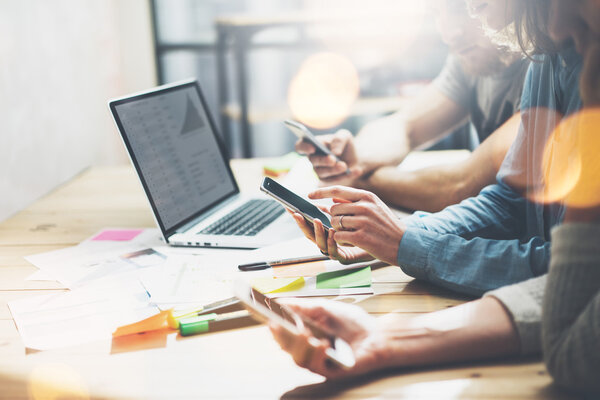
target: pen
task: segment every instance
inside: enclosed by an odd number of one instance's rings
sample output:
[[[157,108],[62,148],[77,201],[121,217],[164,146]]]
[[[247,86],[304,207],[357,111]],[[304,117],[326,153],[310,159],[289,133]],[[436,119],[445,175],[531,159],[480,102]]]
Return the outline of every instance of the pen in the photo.
[[[312,256],[308,256],[293,258],[276,260],[272,261],[262,261],[251,263],[238,265],[239,270],[244,271],[253,271],[265,269],[270,268],[274,266],[278,266],[308,262],[315,261],[327,260],[330,258],[328,256],[320,255],[314,255]]]

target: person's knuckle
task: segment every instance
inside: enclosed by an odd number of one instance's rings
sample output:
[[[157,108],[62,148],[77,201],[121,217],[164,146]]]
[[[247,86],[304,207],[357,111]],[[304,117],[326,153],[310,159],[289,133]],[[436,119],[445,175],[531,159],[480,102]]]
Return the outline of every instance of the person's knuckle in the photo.
[[[358,215],[363,215],[368,213],[369,212],[369,208],[368,205],[362,202],[359,202],[355,204],[354,208],[355,208],[357,212],[355,213]]]

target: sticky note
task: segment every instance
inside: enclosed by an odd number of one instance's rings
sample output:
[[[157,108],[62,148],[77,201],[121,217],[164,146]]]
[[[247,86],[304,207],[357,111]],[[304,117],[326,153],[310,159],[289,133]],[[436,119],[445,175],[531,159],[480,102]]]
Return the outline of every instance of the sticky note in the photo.
[[[305,282],[303,277],[281,278],[263,277],[254,279],[251,286],[262,293],[274,293],[290,291],[297,290],[303,287]]]
[[[193,317],[198,315],[203,309],[203,307],[196,307],[196,308],[180,310],[171,310],[167,318],[167,322],[169,326],[174,329],[179,329],[180,325],[180,320],[183,319]]]
[[[263,166],[263,171],[265,175],[270,176],[277,177],[286,173],[289,171],[300,157],[299,153],[292,152],[283,156],[276,158],[268,160]]]
[[[361,269],[344,270],[321,273],[322,274],[317,275],[316,284],[317,289],[334,289],[358,287],[367,287],[371,286],[371,266],[360,268]]]
[[[327,266],[326,261],[314,261],[305,263],[276,266],[272,268],[273,276],[277,278],[306,277],[311,277],[316,276],[321,273],[327,271]]]
[[[143,229],[121,229],[117,230],[105,230],[100,233],[90,240],[97,241],[127,241],[131,240],[143,232]]]
[[[145,332],[150,331],[157,330],[169,327],[168,322],[168,318],[171,313],[171,310],[165,310],[155,315],[145,319],[128,325],[122,326],[116,329],[113,333],[113,337],[116,337]]]

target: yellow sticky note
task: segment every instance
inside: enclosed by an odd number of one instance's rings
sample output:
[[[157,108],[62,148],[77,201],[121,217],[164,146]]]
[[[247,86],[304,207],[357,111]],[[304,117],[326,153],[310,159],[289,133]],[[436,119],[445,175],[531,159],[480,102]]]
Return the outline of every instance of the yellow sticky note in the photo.
[[[127,325],[122,326],[117,328],[113,333],[113,337],[116,337],[145,332],[150,331],[157,330],[169,327],[167,320],[170,314],[171,310],[166,310],[143,320]]]
[[[303,287],[305,282],[303,277],[282,278],[264,277],[256,278],[252,283],[252,287],[261,292],[262,293],[274,293],[290,291],[297,290]]]

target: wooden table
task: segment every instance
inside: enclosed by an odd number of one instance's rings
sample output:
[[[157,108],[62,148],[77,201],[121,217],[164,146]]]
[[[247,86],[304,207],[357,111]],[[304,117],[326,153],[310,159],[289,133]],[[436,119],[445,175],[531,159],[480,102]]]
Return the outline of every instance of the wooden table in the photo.
[[[25,281],[26,277],[37,270],[22,257],[74,245],[106,226],[150,227],[154,225],[148,204],[131,167],[123,166],[90,169],[17,214],[0,224],[0,399],[51,398],[153,398],[168,399],[201,398],[221,399],[228,398],[254,399],[291,398],[515,398],[561,398],[566,397],[551,386],[551,380],[540,362],[535,360],[469,364],[416,370],[408,369],[379,374],[345,384],[326,382],[319,376],[297,367],[288,355],[279,349],[264,325],[186,338],[161,333],[140,335],[124,342],[98,342],[55,351],[33,352],[24,348],[6,304],[9,300],[64,290],[57,282]],[[422,313],[450,307],[463,302],[464,298],[419,282],[414,282],[394,266],[375,270],[376,277],[389,283],[378,284],[376,296],[351,296],[343,300],[357,304],[373,314],[392,312],[407,313]],[[254,187],[261,172],[260,163],[255,160],[234,160],[233,167],[242,188]]]

